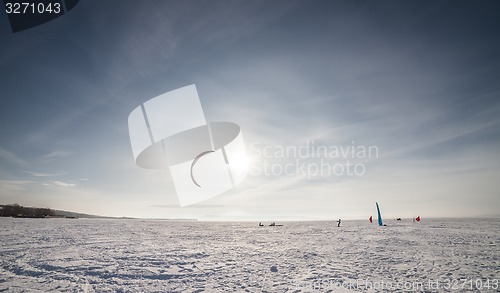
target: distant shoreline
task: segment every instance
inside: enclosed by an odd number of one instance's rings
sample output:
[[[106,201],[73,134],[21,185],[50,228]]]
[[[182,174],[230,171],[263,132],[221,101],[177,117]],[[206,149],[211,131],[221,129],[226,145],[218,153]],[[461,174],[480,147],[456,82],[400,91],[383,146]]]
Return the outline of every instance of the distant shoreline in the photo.
[[[296,223],[305,222],[336,222],[339,217],[333,217],[330,219],[314,219],[280,220],[278,216],[276,219],[270,219],[266,217],[266,219],[230,219],[216,218],[212,219],[202,218],[198,219],[194,218],[182,218],[178,219],[174,218],[139,218],[123,216],[122,217],[102,216],[47,208],[27,207],[15,204],[0,204],[0,218],[4,217],[23,218],[37,218],[58,219],[62,218],[73,219],[122,219],[137,220],[160,221],[204,222],[214,222],[229,223],[246,222],[253,223],[264,222]],[[423,222],[439,220],[441,221],[452,220],[477,220],[500,219],[500,215],[487,215],[483,216],[461,217],[423,217]],[[413,222],[413,217],[400,217],[402,221],[397,221],[396,218],[384,217],[384,221],[389,222]],[[342,219],[342,222],[363,221],[368,221],[369,216],[365,219]],[[9,213],[6,212],[10,209],[18,209]]]

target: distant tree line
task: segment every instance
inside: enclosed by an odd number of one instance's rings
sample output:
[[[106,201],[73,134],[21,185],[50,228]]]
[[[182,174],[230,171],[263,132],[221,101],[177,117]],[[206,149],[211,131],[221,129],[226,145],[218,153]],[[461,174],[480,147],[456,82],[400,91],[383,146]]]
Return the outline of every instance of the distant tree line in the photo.
[[[0,205],[0,217],[14,217],[37,218],[43,218],[49,216],[53,216],[55,215],[54,211],[48,208],[43,208],[25,207],[18,204],[10,204],[6,205]]]

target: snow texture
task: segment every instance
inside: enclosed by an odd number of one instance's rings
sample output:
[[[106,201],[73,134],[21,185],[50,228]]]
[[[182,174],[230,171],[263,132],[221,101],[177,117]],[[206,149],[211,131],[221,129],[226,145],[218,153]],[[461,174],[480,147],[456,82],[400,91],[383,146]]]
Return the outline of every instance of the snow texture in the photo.
[[[421,222],[386,220],[388,227],[380,227],[367,221],[343,221],[338,229],[336,222],[285,222],[283,227],[258,227],[256,223],[242,222],[181,222],[154,220],[58,219],[26,219],[0,218],[0,292],[246,292],[500,292],[498,281],[500,268],[500,219],[442,220],[425,220]]]

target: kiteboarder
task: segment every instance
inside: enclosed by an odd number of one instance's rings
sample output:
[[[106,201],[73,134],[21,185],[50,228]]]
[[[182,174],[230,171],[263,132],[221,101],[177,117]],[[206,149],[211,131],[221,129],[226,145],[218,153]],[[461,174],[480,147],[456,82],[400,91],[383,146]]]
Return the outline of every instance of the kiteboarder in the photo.
[[[340,219],[336,222],[338,223],[338,227],[340,227],[341,221],[341,219]]]

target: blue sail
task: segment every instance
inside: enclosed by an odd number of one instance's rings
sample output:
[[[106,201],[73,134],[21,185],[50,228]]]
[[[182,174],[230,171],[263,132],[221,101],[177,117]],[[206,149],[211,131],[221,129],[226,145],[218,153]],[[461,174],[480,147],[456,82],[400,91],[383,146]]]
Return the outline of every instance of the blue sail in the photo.
[[[381,215],[378,203],[376,202],[378,217],[378,222],[379,226],[383,226],[382,218]]]

